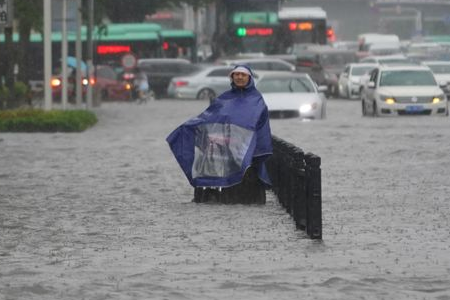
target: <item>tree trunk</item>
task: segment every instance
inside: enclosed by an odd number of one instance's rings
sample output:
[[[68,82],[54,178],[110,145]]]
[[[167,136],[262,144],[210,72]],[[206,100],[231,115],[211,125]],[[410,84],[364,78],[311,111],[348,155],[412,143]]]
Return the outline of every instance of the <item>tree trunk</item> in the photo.
[[[215,30],[212,39],[212,59],[216,59],[224,55],[224,49],[227,45],[223,42],[225,41],[224,36],[226,36],[227,20],[227,15],[226,6],[223,0],[218,0],[216,3],[216,21]]]
[[[29,55],[26,54],[27,49],[30,49],[30,37],[31,27],[23,26],[19,26],[19,48],[17,52],[17,60],[19,71],[17,78],[17,80],[22,82],[28,85],[30,77],[30,71],[32,67],[30,64],[30,60],[28,59]]]
[[[13,41],[13,27],[7,27],[4,29],[5,37],[5,52],[6,50],[5,57],[5,86],[10,90],[10,95],[6,101],[6,107],[10,107],[10,105],[15,97],[14,84],[15,81],[14,76],[14,68],[15,60],[14,53],[15,53]]]

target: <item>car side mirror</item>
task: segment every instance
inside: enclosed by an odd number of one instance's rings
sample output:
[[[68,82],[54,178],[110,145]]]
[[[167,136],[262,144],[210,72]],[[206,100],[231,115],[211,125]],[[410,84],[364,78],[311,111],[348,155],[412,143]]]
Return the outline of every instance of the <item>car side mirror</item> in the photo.
[[[373,81],[368,82],[368,86],[367,84],[368,88],[375,88],[375,82]]]
[[[448,88],[448,85],[446,81],[440,81],[439,84],[440,87],[443,88]]]
[[[318,89],[319,93],[325,93],[328,89],[329,88],[325,85],[322,85],[318,86]]]

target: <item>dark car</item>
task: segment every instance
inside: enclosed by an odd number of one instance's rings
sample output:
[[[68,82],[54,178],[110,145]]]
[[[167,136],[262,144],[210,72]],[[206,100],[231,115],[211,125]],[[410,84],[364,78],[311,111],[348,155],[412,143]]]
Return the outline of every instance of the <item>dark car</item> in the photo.
[[[353,62],[357,62],[358,58],[355,52],[351,50],[338,49],[327,46],[317,46],[315,47],[302,48],[298,51],[293,53],[296,57],[296,65],[297,71],[308,73],[315,82],[319,85],[326,85],[328,88],[326,95],[335,97],[339,97],[338,78],[340,74],[344,69],[345,65]]]
[[[111,100],[131,100],[131,86],[111,67],[107,65],[97,65],[91,73],[90,80],[96,95],[101,98],[102,101]],[[68,85],[67,90],[69,102],[74,102],[76,95],[76,87],[75,82],[76,74],[76,70],[69,67],[68,70]],[[54,75],[51,82],[53,95],[53,99],[56,101],[60,101],[62,96],[62,75]],[[82,81],[82,97],[86,98],[88,79],[84,69]]]
[[[170,83],[172,78],[176,76],[180,76],[193,73],[200,68],[196,65],[192,64],[189,60],[172,58],[153,58],[149,59],[139,59],[138,64],[138,68],[146,73],[149,81],[149,86],[154,92],[156,98],[167,97],[167,89]]]
[[[57,101],[61,101],[62,97],[63,87],[63,81],[62,68],[57,66],[54,71],[51,79],[52,95],[53,100]],[[76,97],[76,86],[75,82],[76,76],[76,70],[71,67],[67,67],[67,96],[69,102],[74,102]],[[86,74],[85,69],[82,73],[83,78],[82,79],[82,93],[83,97],[85,96],[88,83],[88,79],[86,78]]]
[[[100,96],[103,101],[108,100],[131,100],[131,85],[118,73],[111,66],[105,65],[97,65],[95,69],[94,83],[94,87],[98,90]]]

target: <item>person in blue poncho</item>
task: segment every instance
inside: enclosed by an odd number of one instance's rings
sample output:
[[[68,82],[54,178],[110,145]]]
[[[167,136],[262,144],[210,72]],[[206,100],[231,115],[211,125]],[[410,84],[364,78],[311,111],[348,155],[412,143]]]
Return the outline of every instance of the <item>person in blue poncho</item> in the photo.
[[[212,101],[210,106],[198,116],[187,121],[174,130],[167,138],[170,148],[190,183],[195,189],[194,202],[214,201],[234,203],[265,203],[265,188],[269,187],[271,183],[265,165],[265,161],[272,153],[271,133],[268,110],[263,98],[255,86],[253,73],[247,65],[236,65],[230,73],[231,89],[225,92]]]

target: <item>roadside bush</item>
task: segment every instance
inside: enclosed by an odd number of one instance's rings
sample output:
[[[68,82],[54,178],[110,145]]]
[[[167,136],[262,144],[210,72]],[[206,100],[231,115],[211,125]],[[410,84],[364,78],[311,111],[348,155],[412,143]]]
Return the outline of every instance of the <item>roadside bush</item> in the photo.
[[[0,111],[0,132],[81,132],[94,125],[98,121],[96,116],[94,113],[84,110],[70,110],[64,111],[58,110],[46,111],[39,109],[17,109],[15,110],[10,110]]]
[[[29,88],[25,83],[20,81],[16,81],[14,84],[14,87],[15,97],[19,99],[27,99],[27,96],[28,98],[30,92]]]
[[[5,86],[1,86],[0,89],[0,110],[5,107],[6,107],[6,103],[9,98],[10,98],[10,93],[9,89]]]
[[[30,89],[25,83],[17,80],[14,84],[14,94],[12,94],[8,87],[4,86],[0,88],[0,109],[12,109],[17,107],[30,105],[30,101],[31,93]]]

